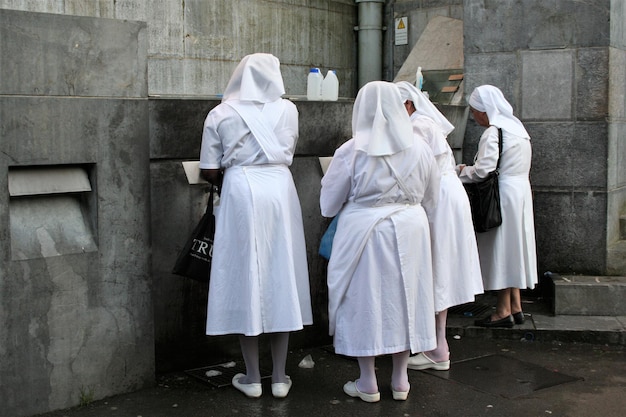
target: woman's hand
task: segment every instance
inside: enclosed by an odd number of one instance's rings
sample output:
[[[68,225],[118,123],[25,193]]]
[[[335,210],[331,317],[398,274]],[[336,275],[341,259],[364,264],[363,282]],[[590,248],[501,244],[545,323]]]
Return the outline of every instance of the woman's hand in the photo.
[[[201,169],[200,172],[201,177],[210,183],[218,188],[218,193],[221,188],[223,176],[222,169]]]

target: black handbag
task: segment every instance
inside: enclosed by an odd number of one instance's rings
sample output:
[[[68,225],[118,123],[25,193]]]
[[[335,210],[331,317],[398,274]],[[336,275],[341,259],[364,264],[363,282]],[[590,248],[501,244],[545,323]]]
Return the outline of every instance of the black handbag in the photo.
[[[475,231],[482,233],[496,228],[502,224],[499,187],[499,172],[500,158],[502,150],[502,130],[498,128],[499,138],[499,153],[497,165],[495,170],[489,173],[484,181],[476,183],[465,183],[464,186],[468,195],[471,208],[473,222]]]
[[[171,273],[202,282],[209,282],[211,266],[215,231],[215,218],[213,212],[213,202],[215,189],[211,186],[211,191],[209,197],[207,207],[204,215],[194,229],[191,235],[183,248],[179,254],[174,267]]]

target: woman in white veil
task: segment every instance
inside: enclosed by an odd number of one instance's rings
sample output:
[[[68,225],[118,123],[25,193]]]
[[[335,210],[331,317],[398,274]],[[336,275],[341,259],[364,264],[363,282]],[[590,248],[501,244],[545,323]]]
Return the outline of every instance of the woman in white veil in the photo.
[[[269,334],[273,363],[271,387],[274,398],[286,397],[293,383],[285,371],[288,348],[289,332],[302,329],[304,325],[312,324],[308,270],[301,209],[290,169],[298,137],[298,111],[293,103],[280,97],[285,93],[278,59],[272,55],[258,53],[244,57],[235,70],[224,93],[222,103],[209,112],[204,123],[200,161],[201,174],[210,182],[220,188],[220,204],[215,208],[216,223],[215,240],[208,298],[206,335],[238,334],[247,374],[236,374],[232,381],[233,386],[250,398],[262,396],[258,340],[260,334]]]
[[[532,149],[530,137],[520,120],[513,115],[512,107],[498,88],[490,85],[482,85],[473,90],[469,100],[469,104],[473,117],[478,124],[486,128],[481,137],[473,165],[459,165],[460,179],[464,182],[481,182],[496,166],[500,157],[499,182],[502,225],[485,233],[477,233],[477,240],[485,291],[497,291],[497,300],[495,312],[482,319],[476,320],[475,324],[484,327],[512,327],[516,324],[524,323],[524,314],[522,310],[520,289],[534,288],[538,281],[537,274],[535,233],[532,195],[529,177],[532,155]],[[502,130],[503,142],[499,157],[498,130]]]
[[[369,402],[379,401],[380,393],[375,371],[375,356],[390,354],[394,363],[390,387],[395,400],[406,400],[410,388],[407,371],[408,354],[432,349],[435,345],[434,316],[430,238],[427,214],[436,204],[439,186],[439,175],[433,155],[424,142],[414,137],[408,116],[402,105],[397,87],[392,83],[378,81],[368,83],[359,91],[354,105],[352,121],[353,138],[337,149],[322,182],[320,201],[322,216],[329,217],[340,215],[328,267],[329,307],[329,329],[334,338],[335,353],[357,357],[361,375],[356,381],[348,381],[343,388],[347,395]]]

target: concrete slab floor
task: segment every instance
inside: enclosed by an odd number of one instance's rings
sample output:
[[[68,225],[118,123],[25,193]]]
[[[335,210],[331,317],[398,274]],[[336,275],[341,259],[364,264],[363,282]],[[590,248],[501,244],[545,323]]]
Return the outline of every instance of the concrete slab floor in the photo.
[[[409,371],[411,390],[407,401],[393,401],[390,390],[391,359],[387,356],[376,359],[381,402],[367,403],[349,397],[342,392],[343,383],[359,377],[357,361],[336,355],[326,346],[290,352],[287,369],[293,381],[293,387],[287,399],[274,399],[271,395],[269,379],[263,381],[264,395],[259,399],[248,399],[231,386],[216,388],[183,372],[158,376],[154,387],[93,402],[85,406],[41,415],[40,417],[164,417],[255,416],[381,416],[422,417],[501,416],[511,417],[552,416],[582,417],[597,416],[612,417],[623,416],[626,404],[626,357],[623,346],[609,346],[605,345],[462,337],[453,338],[450,334],[449,339],[452,363],[450,373],[473,359],[498,356],[503,363],[516,362],[540,370],[532,389],[508,396],[488,388],[497,383],[488,377],[470,384],[432,374],[436,371]],[[297,364],[309,354],[316,364],[310,369],[300,368]],[[548,374],[569,377],[557,383],[540,385],[542,381],[555,382],[544,377]],[[498,369],[500,377],[513,372],[513,368]],[[263,358],[261,367],[271,367],[270,358]],[[235,363],[242,358],[234,358]]]

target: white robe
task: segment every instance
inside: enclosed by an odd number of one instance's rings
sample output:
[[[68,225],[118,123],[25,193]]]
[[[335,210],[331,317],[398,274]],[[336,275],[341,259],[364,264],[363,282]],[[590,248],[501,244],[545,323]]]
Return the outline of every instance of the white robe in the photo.
[[[307,260],[300,203],[289,168],[298,136],[298,116],[296,106],[283,99],[281,103],[265,105],[264,112],[272,112],[267,117],[272,120],[278,141],[271,149],[262,150],[268,145],[266,140],[262,146],[236,111],[228,104],[222,103],[211,111],[205,121],[201,152],[200,169],[226,168],[219,205],[215,208],[216,230],[209,290],[206,333],[210,335],[233,334],[258,335],[262,333],[295,331],[312,322]]]
[[[320,203],[323,216],[332,217],[341,210],[328,269],[329,305],[329,333],[334,336],[334,346],[337,353],[352,356],[372,356],[409,350],[416,352],[434,349],[436,345],[435,335],[430,235],[426,210],[431,210],[436,203],[439,186],[439,174],[432,153],[423,141],[415,137],[413,145],[403,151],[384,157],[369,156],[364,152],[356,151],[354,139],[348,141],[337,150],[322,182]],[[402,191],[386,162],[386,157],[401,178],[409,195]]]
[[[435,301],[435,310],[439,312],[454,306],[474,301],[475,295],[483,293],[483,285],[479,257],[469,201],[462,184],[455,171],[455,163],[452,151],[442,131],[431,118],[413,113],[411,119],[415,134],[423,138],[432,150],[442,176],[438,204],[430,217]]]
[[[538,283],[533,206],[529,174],[531,165],[532,151],[530,140],[513,135],[503,130],[503,147],[500,164],[499,186],[501,203],[502,225],[495,229],[484,233],[476,233],[485,290],[496,290],[508,288],[531,289]],[[460,176],[462,182],[479,182],[495,169],[498,158],[498,129],[494,126],[487,128],[481,137],[474,165],[465,167]]]

